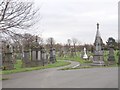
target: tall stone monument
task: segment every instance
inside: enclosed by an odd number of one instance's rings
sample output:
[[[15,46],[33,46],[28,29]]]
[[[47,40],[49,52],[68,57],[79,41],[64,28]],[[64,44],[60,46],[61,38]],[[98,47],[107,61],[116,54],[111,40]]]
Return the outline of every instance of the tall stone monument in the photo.
[[[55,63],[56,61],[56,57],[55,50],[56,49],[52,48],[50,50],[50,63]]]
[[[103,43],[102,39],[100,35],[99,28],[99,24],[97,22],[97,31],[94,44],[95,48],[93,58],[93,64],[91,65],[104,65],[104,60],[102,47]]]
[[[50,54],[49,52],[50,56],[50,63],[55,63],[56,62],[56,58],[55,55],[56,57],[55,48],[53,48],[53,39],[51,37],[50,46]]]

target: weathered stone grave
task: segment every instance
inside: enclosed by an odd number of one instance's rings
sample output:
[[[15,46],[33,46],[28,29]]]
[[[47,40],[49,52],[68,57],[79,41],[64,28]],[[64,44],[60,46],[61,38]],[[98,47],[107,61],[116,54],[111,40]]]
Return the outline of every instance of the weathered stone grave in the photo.
[[[30,67],[31,66],[30,55],[30,51],[28,50],[24,50],[23,55],[22,63],[22,67]]]
[[[38,47],[34,48],[32,48],[31,51],[31,65],[33,66],[37,66],[42,65],[43,61],[42,63],[42,49]]]
[[[115,40],[113,38],[109,38],[107,43],[109,48],[108,61],[108,65],[115,64],[115,60],[114,51],[114,46]]]
[[[29,45],[27,45],[25,46],[23,56],[23,66],[26,67],[32,67],[39,66],[43,66],[48,63],[48,57],[43,46],[39,45],[39,43],[37,41],[37,36],[36,38],[36,42],[34,42],[32,47],[25,47]]]
[[[55,49],[51,47],[50,50],[50,63],[55,63],[56,61],[56,54]]]
[[[3,70],[10,70],[14,69],[14,66],[12,54],[13,53],[12,49],[10,45],[3,42],[2,47],[2,62]]]
[[[44,62],[44,64],[48,64],[48,53],[44,50],[46,49],[43,49],[42,58]]]

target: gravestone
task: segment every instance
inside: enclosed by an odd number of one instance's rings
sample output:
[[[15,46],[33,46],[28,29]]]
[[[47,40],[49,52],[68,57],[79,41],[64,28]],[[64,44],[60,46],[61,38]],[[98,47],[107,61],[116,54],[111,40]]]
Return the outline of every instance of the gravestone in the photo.
[[[32,58],[31,60],[32,66],[39,66],[41,66],[39,65],[43,66],[48,63],[48,57],[45,50],[43,46],[37,46],[39,47],[35,47],[30,50],[32,50],[32,54],[31,52],[32,56],[31,54]]]
[[[84,52],[83,59],[86,59],[84,60],[88,59],[88,56],[86,52],[86,48],[84,46]]]
[[[48,64],[48,55],[45,50],[44,50],[43,54],[44,64]]]
[[[6,45],[5,43],[4,46],[2,48],[2,52],[3,56],[2,54],[2,60],[3,70],[10,70],[14,69],[14,67],[12,55],[12,49],[9,44]]]
[[[55,63],[56,61],[56,54],[55,47],[53,50],[53,55]]]
[[[115,40],[113,38],[109,38],[107,43],[109,48],[108,61],[108,65],[115,64],[115,59],[114,52],[114,48]]]
[[[97,22],[97,31],[94,44],[95,48],[93,58],[93,64],[91,65],[105,65],[104,61],[103,52],[102,48],[103,44],[102,38],[101,38],[99,30],[99,24]]]
[[[75,55],[74,48],[72,47],[69,49],[71,50],[70,53],[70,57],[74,57]]]
[[[45,64],[45,56],[44,58],[45,51],[43,46],[41,46],[41,65],[44,66]]]
[[[55,63],[56,62],[56,58],[55,49],[54,50],[51,46],[50,53],[50,63]]]
[[[85,51],[81,50],[80,58],[83,58],[84,52]]]
[[[22,67],[30,67],[31,66],[30,59],[30,51],[28,50],[25,51],[24,49],[22,62]]]
[[[49,62],[49,54],[50,53],[46,52],[46,59],[47,65]]]
[[[25,38],[23,45],[22,60],[22,67],[31,67],[31,63],[30,59],[31,53],[30,46],[27,40]]]
[[[91,61],[93,61],[93,56],[90,56],[89,59]]]

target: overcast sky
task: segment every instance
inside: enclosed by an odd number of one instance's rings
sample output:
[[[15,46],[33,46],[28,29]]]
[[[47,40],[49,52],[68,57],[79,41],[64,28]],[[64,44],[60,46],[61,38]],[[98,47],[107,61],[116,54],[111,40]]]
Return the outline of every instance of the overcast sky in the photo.
[[[36,33],[40,35],[45,39],[49,37],[53,37],[58,43],[66,43],[67,41],[67,39],[76,38],[83,44],[86,43],[94,43],[96,32],[96,27],[97,21],[100,25],[100,33],[102,38],[104,42],[109,38],[107,37],[112,37],[116,39],[117,39],[118,35],[118,1],[120,0],[34,0],[36,6],[40,7],[40,14],[42,18],[41,19],[40,23],[36,24],[40,27],[33,33]]]

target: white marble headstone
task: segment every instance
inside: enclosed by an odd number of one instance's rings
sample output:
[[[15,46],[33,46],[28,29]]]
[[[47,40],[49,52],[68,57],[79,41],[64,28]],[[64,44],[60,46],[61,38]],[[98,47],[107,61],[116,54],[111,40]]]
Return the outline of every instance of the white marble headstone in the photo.
[[[86,48],[84,48],[84,52],[83,59],[88,59],[88,57],[86,53]]]

